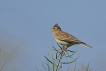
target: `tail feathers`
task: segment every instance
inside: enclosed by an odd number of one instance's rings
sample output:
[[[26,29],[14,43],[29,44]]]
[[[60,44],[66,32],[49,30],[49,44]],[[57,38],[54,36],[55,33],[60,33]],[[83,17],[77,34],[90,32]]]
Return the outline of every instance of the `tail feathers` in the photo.
[[[80,44],[88,48],[93,48],[87,44],[83,42],[80,43]]]

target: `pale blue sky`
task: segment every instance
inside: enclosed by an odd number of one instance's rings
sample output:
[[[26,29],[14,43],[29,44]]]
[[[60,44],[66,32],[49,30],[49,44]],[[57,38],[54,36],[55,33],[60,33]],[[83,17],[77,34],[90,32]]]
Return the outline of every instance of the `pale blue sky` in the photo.
[[[6,64],[3,70],[4,71],[35,71],[37,67],[39,69],[43,68],[41,63],[45,63],[46,61],[45,57],[44,59],[44,55],[46,56],[52,51],[48,48],[52,45],[56,47],[57,47],[57,45],[53,37],[53,35],[51,31],[52,26],[56,23],[57,23],[61,26],[62,30],[66,31],[80,39],[93,47],[92,49],[89,49],[80,45],[70,47],[69,49],[74,50],[78,50],[78,52],[73,56],[76,57],[80,56],[81,57],[77,60],[77,64],[79,68],[81,64],[82,63],[87,64],[90,60],[90,64],[95,70],[96,68],[100,71],[106,70],[106,51],[105,53],[106,47],[106,31],[105,33],[106,27],[106,0],[0,0],[0,40],[1,55],[0,60],[0,69],[5,61],[7,63]],[[74,65],[68,65],[70,66],[65,66],[62,71],[72,66]]]

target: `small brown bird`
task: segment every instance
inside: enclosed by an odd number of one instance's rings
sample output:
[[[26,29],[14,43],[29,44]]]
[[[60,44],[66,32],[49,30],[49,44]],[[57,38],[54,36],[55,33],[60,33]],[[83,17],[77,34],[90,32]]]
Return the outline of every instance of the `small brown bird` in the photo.
[[[79,40],[79,39],[68,33],[63,31],[62,30],[59,26],[60,25],[56,24],[51,28],[53,29],[51,29],[54,35],[54,37],[57,42],[58,43],[66,47],[64,48],[63,49],[60,53],[64,53],[62,52],[66,51],[67,48],[74,45],[79,44],[81,44],[89,48],[93,48],[92,47],[85,43]]]

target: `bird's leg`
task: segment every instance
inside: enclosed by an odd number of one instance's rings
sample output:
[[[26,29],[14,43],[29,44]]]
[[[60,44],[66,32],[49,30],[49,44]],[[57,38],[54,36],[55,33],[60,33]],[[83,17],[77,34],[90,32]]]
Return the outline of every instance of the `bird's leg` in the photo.
[[[62,46],[65,47],[61,50],[60,54],[61,54],[65,51],[66,51],[68,47],[66,47]]]

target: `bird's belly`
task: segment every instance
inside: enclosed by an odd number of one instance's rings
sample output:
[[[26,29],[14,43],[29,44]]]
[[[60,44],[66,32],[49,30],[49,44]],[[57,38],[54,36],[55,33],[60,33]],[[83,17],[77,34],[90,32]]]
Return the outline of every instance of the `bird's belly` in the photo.
[[[64,41],[61,41],[57,39],[54,40],[58,41],[56,42],[62,45],[66,45],[64,46],[70,45],[70,44]]]

